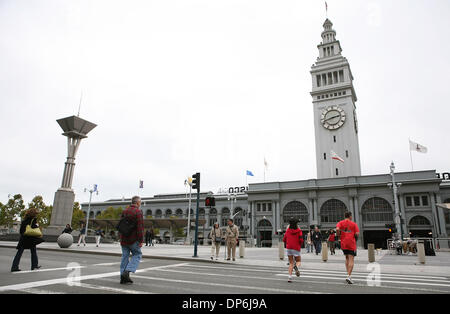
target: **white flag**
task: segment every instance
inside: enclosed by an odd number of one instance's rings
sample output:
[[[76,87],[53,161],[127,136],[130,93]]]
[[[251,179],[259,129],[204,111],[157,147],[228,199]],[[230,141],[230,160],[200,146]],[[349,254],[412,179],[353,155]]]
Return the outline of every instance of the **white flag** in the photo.
[[[424,146],[414,142],[410,140],[409,139],[410,146],[410,150],[422,153],[427,153],[427,148]]]

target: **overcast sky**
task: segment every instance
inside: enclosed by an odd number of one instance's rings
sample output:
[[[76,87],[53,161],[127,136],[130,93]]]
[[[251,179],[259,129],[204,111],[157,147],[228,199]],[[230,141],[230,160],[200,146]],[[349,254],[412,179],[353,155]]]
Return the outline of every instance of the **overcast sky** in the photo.
[[[249,183],[263,181],[264,155],[269,166],[265,181],[303,180],[316,177],[314,130],[310,70],[317,57],[325,15],[324,1],[318,0],[141,0],[0,0],[0,202],[6,202],[9,194],[21,193],[28,203],[34,195],[42,195],[46,204],[52,204],[55,191],[60,187],[67,151],[66,139],[55,120],[77,114],[82,91],[81,117],[98,125],[81,144],[77,157],[73,185],[77,201],[86,202],[90,196],[82,190],[98,183],[100,194],[93,199],[99,201],[136,195],[140,178],[145,181],[140,194],[146,196],[162,193],[184,192],[184,178],[200,171],[202,190],[216,192],[220,188],[245,185],[247,168],[256,175],[247,179]],[[399,171],[411,171],[408,137],[427,147],[428,154],[413,153],[414,170],[449,171],[450,146],[447,137],[450,133],[448,84],[450,71],[449,58],[450,2],[446,0],[328,0],[328,12],[354,76],[362,171],[363,175],[387,173],[392,159]]]

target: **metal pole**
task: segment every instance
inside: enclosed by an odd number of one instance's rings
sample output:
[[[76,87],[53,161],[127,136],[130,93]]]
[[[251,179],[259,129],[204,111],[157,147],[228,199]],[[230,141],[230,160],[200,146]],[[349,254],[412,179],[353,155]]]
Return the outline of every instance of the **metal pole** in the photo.
[[[192,257],[198,257],[197,254],[198,239],[198,235],[199,211],[199,200],[200,190],[198,187],[197,192],[197,196],[196,213],[196,219],[195,232],[194,249],[194,256]]]
[[[190,241],[190,221],[191,205],[191,199],[192,187],[190,184],[189,198],[188,215],[188,220],[187,237],[187,241],[189,241],[189,246],[191,242]]]
[[[88,229],[89,218],[90,210],[91,202],[93,190],[89,190],[90,194],[89,204],[88,205],[88,209],[86,221],[86,227],[85,234],[87,237]]]
[[[398,201],[397,196],[397,185],[395,181],[395,173],[394,175],[395,166],[393,162],[392,162],[390,167],[392,180],[392,184],[394,200],[394,209],[395,211],[394,220],[396,227],[397,231],[396,233],[398,237],[399,232],[401,232],[400,216],[399,211]]]

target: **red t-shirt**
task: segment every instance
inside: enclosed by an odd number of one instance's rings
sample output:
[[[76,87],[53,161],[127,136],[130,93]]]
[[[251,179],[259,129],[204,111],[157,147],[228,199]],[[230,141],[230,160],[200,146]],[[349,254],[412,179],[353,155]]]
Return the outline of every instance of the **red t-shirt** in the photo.
[[[344,250],[356,251],[356,244],[355,233],[359,233],[359,229],[356,223],[347,219],[346,219],[339,222],[336,227],[338,229],[341,231],[340,240],[341,238],[341,249]]]
[[[328,239],[328,241],[333,242],[335,241],[335,234],[331,234]]]

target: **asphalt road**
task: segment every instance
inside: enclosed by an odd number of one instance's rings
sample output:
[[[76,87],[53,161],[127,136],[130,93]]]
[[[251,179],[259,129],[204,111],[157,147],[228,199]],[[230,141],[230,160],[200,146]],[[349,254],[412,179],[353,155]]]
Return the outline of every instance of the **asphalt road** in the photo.
[[[249,266],[199,262],[183,262],[171,260],[151,259],[143,259],[137,272],[130,277],[135,281],[132,285],[119,285],[119,270],[120,258],[112,256],[44,251],[38,251],[40,270],[30,271],[30,254],[28,250],[23,255],[20,267],[22,272],[10,273],[10,267],[16,250],[12,248],[0,248],[0,294],[16,293],[37,294],[45,293],[66,294],[145,294],[282,294],[319,293],[399,293],[403,294],[416,293],[450,293],[450,278],[435,276],[380,275],[379,282],[370,281],[379,286],[369,286],[366,279],[370,273],[353,273],[354,285],[348,285],[345,281],[346,274],[341,271],[302,269],[300,278],[295,277],[292,283],[287,283],[287,266],[283,268],[265,267],[260,266],[254,267]],[[378,279],[372,275],[371,279]]]

